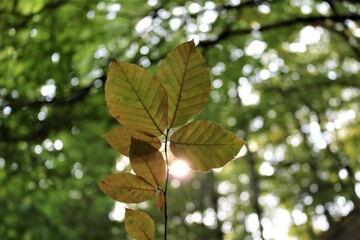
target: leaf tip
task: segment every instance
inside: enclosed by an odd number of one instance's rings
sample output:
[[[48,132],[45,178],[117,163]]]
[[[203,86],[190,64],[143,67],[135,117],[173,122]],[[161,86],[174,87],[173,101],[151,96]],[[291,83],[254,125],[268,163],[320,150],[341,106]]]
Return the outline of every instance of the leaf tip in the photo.
[[[98,185],[101,190],[102,188],[106,183],[103,178],[102,180],[98,182]]]
[[[185,43],[186,44],[190,47],[190,51],[192,52],[196,51],[195,46],[196,45],[194,39],[191,39],[191,40]]]

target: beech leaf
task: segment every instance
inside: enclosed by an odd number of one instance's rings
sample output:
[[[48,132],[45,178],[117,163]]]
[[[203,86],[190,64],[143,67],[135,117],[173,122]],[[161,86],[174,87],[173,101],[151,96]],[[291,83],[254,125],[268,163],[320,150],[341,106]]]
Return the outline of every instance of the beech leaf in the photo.
[[[131,140],[130,153],[130,163],[132,168],[136,174],[144,179],[155,187],[162,185],[165,181],[166,175],[165,162],[162,155],[158,150],[148,143],[143,141],[132,138]]]
[[[136,210],[126,209],[125,216],[125,228],[127,232],[129,235],[137,240],[154,240],[155,238],[155,226],[154,222],[151,217],[147,214],[141,211]]]
[[[241,139],[231,132],[226,130],[219,125],[213,122],[204,120],[191,122],[177,130],[170,138],[170,148],[175,157],[186,161],[193,170],[205,172],[213,168],[222,167],[235,157],[245,142]]]
[[[169,128],[183,125],[202,110],[208,98],[211,86],[210,79],[210,74],[205,65],[205,61],[201,54],[196,51],[194,41],[189,41],[180,45],[171,51],[164,60],[158,70],[157,77],[159,79],[166,90],[168,95],[168,124]]]
[[[142,178],[133,174],[126,172],[122,172],[118,173],[115,173],[100,181],[99,186],[102,191],[107,195],[114,199],[114,200],[126,203],[139,203],[149,199],[153,197],[156,193],[156,189],[149,183]]]
[[[158,136],[162,135],[167,126],[167,100],[168,102],[166,91],[158,80],[150,73],[143,68],[133,64],[114,61],[111,65],[107,78],[105,86],[105,97],[109,113],[121,123],[125,126],[133,130],[151,135]]]
[[[149,143],[158,150],[161,146],[161,141],[156,137],[154,137],[148,136],[139,132],[133,131],[131,131],[124,126],[118,126],[107,133],[102,136],[106,139],[106,140],[111,146],[122,154],[126,156],[129,156],[129,154],[131,139],[133,137],[137,139],[140,139]]]
[[[160,191],[158,193],[157,191],[156,198],[156,208],[159,210],[157,211],[162,211],[164,209],[165,205],[165,197],[164,192]]]

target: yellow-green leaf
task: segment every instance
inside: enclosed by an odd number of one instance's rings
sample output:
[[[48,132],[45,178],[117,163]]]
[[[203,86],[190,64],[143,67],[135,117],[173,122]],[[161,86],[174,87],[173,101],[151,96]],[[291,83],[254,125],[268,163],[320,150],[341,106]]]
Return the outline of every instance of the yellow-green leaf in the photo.
[[[168,115],[168,126],[172,127],[181,126],[202,110],[208,98],[211,86],[210,79],[210,74],[207,68],[206,68],[204,59],[200,53],[196,52],[194,41],[192,41],[181,44],[170,52],[160,66],[156,77],[159,79],[166,90],[168,95],[168,106],[169,110]]]
[[[193,170],[200,171],[208,171],[213,168],[222,167],[234,158],[240,150],[244,143],[244,141],[231,132],[226,130],[219,125],[210,121],[201,120],[192,122],[180,128],[171,136],[170,140],[171,144],[170,143],[171,150],[175,157],[186,161]]]
[[[154,137],[148,136],[139,132],[133,131],[131,131],[124,126],[118,126],[107,133],[102,136],[106,139],[106,140],[111,146],[122,154],[126,156],[129,156],[129,154],[131,139],[133,137],[137,139],[140,139],[149,143],[158,150],[161,146],[161,141],[156,137]]]
[[[134,64],[118,62],[112,62],[107,78],[105,86],[105,97],[109,113],[121,123],[130,129],[150,135],[158,136],[162,135],[167,126],[167,96],[166,91],[158,80],[150,73],[144,69]]]
[[[125,228],[128,234],[132,237],[137,240],[154,240],[155,238],[155,226],[154,222],[151,217],[147,214],[143,212],[136,210],[126,209],[125,216]]]
[[[126,172],[119,173],[115,173],[100,181],[99,186],[102,191],[107,195],[114,199],[114,200],[126,203],[139,203],[149,199],[153,197],[156,193],[156,189],[149,183],[142,178],[133,174]]]
[[[130,153],[130,163],[132,168],[136,174],[144,179],[155,187],[162,185],[165,181],[166,172],[165,167],[165,162],[162,155],[158,150],[148,143],[143,141],[132,138],[131,140]]]

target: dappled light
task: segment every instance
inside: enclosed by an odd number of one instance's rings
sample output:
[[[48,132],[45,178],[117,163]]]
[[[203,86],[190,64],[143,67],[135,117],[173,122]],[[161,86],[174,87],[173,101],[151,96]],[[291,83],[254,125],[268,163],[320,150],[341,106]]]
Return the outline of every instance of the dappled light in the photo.
[[[113,209],[109,214],[109,219],[112,221],[116,221],[120,222],[124,220],[125,214],[125,212],[126,204],[120,202],[116,202]]]
[[[350,216],[359,209],[360,189],[360,106],[360,2],[347,0],[280,1],[234,0],[164,1],[160,0],[134,1],[95,0],[91,1],[38,1],[3,1],[0,7],[0,79],[0,200],[1,212],[0,239],[125,239],[125,212],[134,219],[153,217],[155,223],[154,234],[158,240],[164,233],[163,202],[165,166],[156,173],[152,164],[165,161],[165,134],[169,136],[167,149],[177,154],[169,153],[168,210],[168,239],[217,239],[292,240],[321,239],[324,232],[341,234],[359,222]],[[118,103],[118,99],[103,97],[110,70],[114,63],[132,63],[149,73],[151,84],[142,92],[147,99],[144,103],[156,114],[150,89],[160,78],[159,88],[154,95],[170,104],[177,99],[183,101],[183,112],[163,110],[162,126],[146,131],[147,124],[137,128],[133,119],[122,122],[128,111],[141,116],[141,104],[137,106],[125,94],[129,87],[117,82],[112,85],[113,94],[123,96],[124,103],[111,114],[106,110],[110,100]],[[180,44],[192,40],[204,64],[209,74],[200,79],[210,80],[211,84],[179,85],[181,91],[191,89],[197,94],[195,98],[188,96],[167,95],[175,85],[170,85],[163,91],[168,75],[178,70],[178,64],[188,61],[180,50],[169,63],[164,61],[170,51]],[[103,195],[97,184],[104,188],[103,178],[113,174],[125,183],[127,176],[138,183],[132,191],[145,187],[153,199],[136,205],[112,200]],[[230,140],[211,147],[204,144],[208,139],[216,141],[222,128],[233,134],[231,139],[240,138],[246,140],[240,152]],[[131,139],[151,142],[150,152],[155,148],[158,154],[149,159],[130,149]],[[218,123],[221,128],[210,126],[204,119]],[[192,84],[198,76],[194,73],[187,76]],[[123,195],[114,193],[111,188],[109,194],[124,200]],[[132,126],[127,133],[120,128],[128,124]],[[128,103],[125,113],[115,112]],[[138,81],[139,90],[147,81]],[[181,126],[190,122],[187,132]],[[140,200],[130,195],[125,200]],[[144,76],[133,69],[134,76]],[[146,119],[150,125],[158,120]],[[113,136],[123,137],[123,143]],[[190,155],[191,159],[185,158],[182,153]],[[191,63],[190,69],[199,64]],[[205,140],[198,146],[198,139]],[[128,226],[140,229],[128,222]]]
[[[120,156],[116,163],[116,170],[119,171],[124,171],[126,168],[127,167],[130,165],[129,158],[125,156]]]

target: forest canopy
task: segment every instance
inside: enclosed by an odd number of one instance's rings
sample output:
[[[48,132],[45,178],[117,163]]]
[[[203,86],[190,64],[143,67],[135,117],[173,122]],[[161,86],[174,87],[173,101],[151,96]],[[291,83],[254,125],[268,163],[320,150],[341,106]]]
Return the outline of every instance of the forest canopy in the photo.
[[[184,42],[194,40],[197,51],[201,53],[211,74],[210,96],[203,111],[192,120],[211,119],[247,142],[235,159],[222,168],[206,173],[193,173],[181,160],[170,163],[168,239],[314,239],[359,206],[360,188],[360,55],[360,2],[353,0],[292,0],[288,1],[254,0],[183,1],[147,0],[100,1],[60,0],[1,0],[0,6],[0,239],[127,239],[124,224],[125,205],[106,197],[98,187],[98,182],[109,174],[130,169],[129,159],[112,148],[101,136],[119,124],[108,112],[105,104],[104,87],[112,60],[137,64],[155,75],[162,61],[172,49]],[[156,211],[154,200],[136,206],[156,220],[156,236],[162,236],[163,224],[162,214]]]

